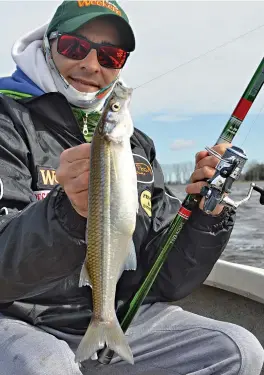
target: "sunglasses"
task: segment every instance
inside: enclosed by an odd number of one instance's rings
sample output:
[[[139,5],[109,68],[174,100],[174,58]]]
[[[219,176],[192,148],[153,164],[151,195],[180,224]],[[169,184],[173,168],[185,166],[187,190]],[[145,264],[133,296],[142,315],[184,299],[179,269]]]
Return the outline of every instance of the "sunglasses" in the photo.
[[[70,59],[77,60],[83,60],[89,53],[93,49],[95,49],[97,53],[97,57],[99,64],[103,67],[113,69],[121,69],[124,65],[130,53],[121,48],[110,44],[104,43],[95,43],[82,36],[79,36],[75,34],[61,33],[55,32],[50,35],[50,40],[53,39],[58,38],[57,47],[57,52],[62,55]]]

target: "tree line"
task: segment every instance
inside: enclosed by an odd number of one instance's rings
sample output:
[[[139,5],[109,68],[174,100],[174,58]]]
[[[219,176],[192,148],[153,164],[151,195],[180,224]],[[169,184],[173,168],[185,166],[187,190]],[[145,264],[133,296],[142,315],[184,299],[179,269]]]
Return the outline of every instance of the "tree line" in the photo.
[[[165,164],[161,165],[162,170],[164,175],[165,183],[169,185],[171,184],[175,185],[176,184],[185,184],[189,182],[190,177],[193,172],[194,168],[194,162],[182,162],[184,163],[170,164]],[[240,177],[240,181],[264,181],[264,163],[260,163],[255,161],[251,161],[250,163],[246,164],[245,168]]]
[[[244,173],[242,174],[241,179],[245,181],[259,181],[264,180],[264,164],[262,163],[255,162],[251,162],[248,166]]]

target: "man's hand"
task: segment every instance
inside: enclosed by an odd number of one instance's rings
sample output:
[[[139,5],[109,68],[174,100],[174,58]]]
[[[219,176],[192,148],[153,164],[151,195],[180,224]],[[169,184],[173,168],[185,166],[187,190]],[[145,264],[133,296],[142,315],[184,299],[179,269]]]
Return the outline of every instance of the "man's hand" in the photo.
[[[60,164],[56,172],[56,178],[59,183],[63,188],[76,212],[83,217],[87,217],[88,213],[88,185],[90,169],[90,144],[86,143],[63,151],[60,157]]]
[[[195,170],[191,176],[191,183],[187,185],[186,190],[187,194],[200,194],[202,187],[208,185],[207,182],[203,181],[203,180],[211,178],[215,173],[215,168],[219,161],[216,157],[211,155],[206,151],[201,151],[196,154],[195,160],[196,162]],[[231,147],[231,143],[222,143],[211,148],[221,155],[223,155],[227,147]],[[223,208],[223,205],[218,205],[212,213],[214,215],[220,214]],[[203,210],[204,198],[203,198],[200,203],[199,207]]]

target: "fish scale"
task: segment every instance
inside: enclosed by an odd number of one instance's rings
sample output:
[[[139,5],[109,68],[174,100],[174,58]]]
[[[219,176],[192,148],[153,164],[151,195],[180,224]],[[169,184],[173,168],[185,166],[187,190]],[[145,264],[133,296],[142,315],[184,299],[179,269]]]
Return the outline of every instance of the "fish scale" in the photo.
[[[88,241],[87,250],[89,254],[89,263],[86,259],[86,264],[93,288],[93,294],[102,298],[94,298],[94,314],[100,318],[101,318],[100,313],[104,311],[103,308],[105,297],[105,293],[107,290],[103,283],[104,281],[98,272],[101,268],[101,261],[103,258],[103,252],[105,248],[105,242],[109,243],[110,234],[106,232],[109,225],[109,218],[107,214],[108,210],[107,209],[110,192],[110,175],[104,173],[108,169],[110,155],[109,146],[103,143],[100,138],[95,137],[95,142],[98,142],[98,148],[96,144],[94,144],[95,154],[93,155],[94,161],[90,161],[94,166],[90,173],[90,177],[92,182],[90,189],[90,197],[97,196],[95,204],[90,198],[90,203],[92,208],[91,214],[96,220],[92,221],[92,228],[87,227],[87,237]],[[107,272],[104,264],[103,266],[102,272]],[[98,192],[98,186],[102,186],[102,187]],[[104,236],[100,235],[104,232]],[[101,251],[97,251],[99,247]]]

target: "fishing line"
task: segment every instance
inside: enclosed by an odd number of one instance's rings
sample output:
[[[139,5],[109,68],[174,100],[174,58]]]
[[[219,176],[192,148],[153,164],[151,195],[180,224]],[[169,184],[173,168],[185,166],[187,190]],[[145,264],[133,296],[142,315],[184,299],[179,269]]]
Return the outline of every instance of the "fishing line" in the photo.
[[[191,59],[183,63],[182,63],[175,67],[159,75],[154,77],[150,80],[146,81],[139,85],[134,87],[134,91],[135,90],[148,84],[149,83],[153,82],[153,81],[165,76],[166,75],[171,73],[179,68],[189,64],[194,61],[198,60],[207,55],[227,45],[232,43],[245,36],[263,27],[264,27],[264,24],[261,25],[242,34],[218,46],[214,47],[214,48]]]
[[[248,132],[245,137],[244,141],[241,143],[241,147],[243,146],[249,135],[252,129],[256,123],[261,113],[263,112],[264,108],[264,103],[263,105],[253,121],[252,120],[252,124],[251,124]]]
[[[212,49],[193,58],[187,61],[180,64],[172,69],[169,70],[159,75],[154,77],[150,80],[146,81],[139,85],[134,87],[134,91],[135,90],[144,86],[152,82],[169,74],[182,67],[200,59],[219,49],[224,47],[242,38],[251,33],[264,27],[264,23],[254,28],[226,42],[221,44],[222,45],[217,46]],[[258,118],[264,109],[264,104],[250,126],[249,130],[245,137],[244,141],[242,142],[241,146],[243,146],[256,122],[257,122]]]

